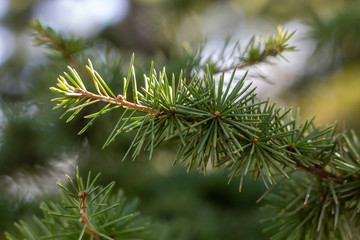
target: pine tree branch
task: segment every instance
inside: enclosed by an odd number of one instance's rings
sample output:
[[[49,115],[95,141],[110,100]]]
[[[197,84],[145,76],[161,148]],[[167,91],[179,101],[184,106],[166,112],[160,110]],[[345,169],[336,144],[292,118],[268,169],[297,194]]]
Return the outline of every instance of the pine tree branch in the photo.
[[[278,56],[283,57],[281,53],[292,51],[298,51],[294,46],[290,46],[288,42],[291,37],[295,34],[295,31],[290,33],[279,26],[275,35],[271,35],[265,40],[261,39],[255,40],[255,37],[252,38],[246,47],[244,51],[240,53],[241,57],[240,57],[230,66],[224,67],[218,66],[214,73],[218,73],[223,71],[226,72],[236,69],[239,70],[244,69],[259,63],[267,62],[270,57],[274,57]],[[225,46],[221,55],[224,58],[224,52],[226,47]],[[212,65],[216,66],[216,63],[212,63]],[[227,61],[224,59],[222,59],[222,61]],[[210,60],[207,62],[211,62]]]
[[[227,71],[231,71],[235,69],[239,70],[244,69],[253,65],[266,61],[268,57],[274,57],[284,51],[279,47],[275,47],[271,49],[266,50],[268,49],[263,50],[259,55],[250,59],[246,59],[244,63],[243,63],[225,68],[222,69],[222,71],[229,72]]]
[[[211,70],[207,72],[205,78],[201,79],[196,78],[190,83],[179,81],[175,91],[175,79],[170,86],[165,71],[159,74],[160,79],[156,79],[155,71],[152,66],[150,76],[145,78],[145,95],[140,94],[136,89],[136,80],[133,81],[134,88],[133,93],[135,102],[128,101],[120,94],[116,97],[94,69],[90,61],[88,68],[99,94],[90,93],[84,86],[74,69],[70,68],[75,77],[75,81],[68,77],[78,87],[74,88],[67,83],[65,79],[60,78],[58,86],[64,90],[50,88],[55,92],[78,100],[82,99],[93,100],[98,100],[151,114],[157,118],[163,115],[168,115],[169,125],[175,129],[169,129],[169,133],[178,132],[185,149],[180,148],[179,156],[185,160],[187,155],[186,151],[191,152],[192,146],[185,143],[184,136],[190,136],[186,126],[193,128],[204,128],[206,133],[204,136],[198,135],[198,152],[204,151],[205,155],[201,158],[205,163],[211,148],[215,157],[217,152],[230,151],[223,146],[229,146],[229,140],[218,136],[228,136],[237,143],[232,150],[234,152],[245,151],[242,146],[253,149],[249,152],[251,157],[229,153],[236,162],[248,161],[247,167],[236,168],[232,175],[245,175],[249,170],[250,159],[254,158],[261,162],[260,172],[267,176],[268,181],[272,183],[271,176],[274,169],[269,166],[276,164],[280,175],[288,176],[281,165],[292,167],[296,166],[321,178],[327,178],[338,179],[338,177],[324,169],[323,165],[316,160],[304,163],[300,158],[290,156],[285,152],[276,149],[277,147],[268,143],[274,139],[293,135],[299,131],[295,128],[289,131],[286,126],[291,125],[293,120],[283,121],[289,114],[289,110],[281,115],[274,105],[269,105],[267,101],[260,103],[254,103],[254,95],[245,94],[246,89],[242,90],[243,82],[229,92],[229,88],[223,93],[219,90],[216,97],[215,90],[215,85]],[[278,29],[278,36],[269,38],[261,52],[257,43],[251,41],[244,54],[244,63],[230,68],[223,69],[223,71],[244,68],[263,61],[270,56],[277,56],[283,51],[296,49],[287,45],[287,41],[293,35]],[[150,136],[154,137],[153,131],[145,117],[143,122],[139,120],[135,126],[140,129],[138,133],[144,130],[143,126],[148,126],[146,131],[134,141],[138,153],[143,140]],[[130,82],[131,75],[135,78],[133,65],[134,57],[130,64],[128,76],[124,84],[124,95]],[[319,138],[329,130],[319,133],[315,133],[315,142],[319,142]],[[233,135],[234,130],[231,129],[233,125],[244,134]],[[244,118],[253,123],[247,125],[238,125]],[[86,104],[70,108],[74,110],[80,110]],[[105,145],[109,144],[117,134],[111,136]],[[217,136],[219,130],[215,130],[215,126],[225,132]],[[222,103],[222,105],[211,107],[207,104]],[[288,149],[295,154],[302,150]],[[304,148],[307,149],[310,141],[306,140]],[[139,96],[146,105],[138,103]],[[238,110],[248,108],[247,114]],[[243,93],[250,98],[240,98]],[[151,152],[155,141],[151,140]],[[308,124],[301,132],[305,134]],[[244,103],[236,99],[245,99]],[[210,140],[205,139],[214,134]],[[300,136],[299,140],[308,137]],[[102,113],[102,109],[96,116]],[[227,126],[221,124],[226,122]],[[207,99],[212,101],[207,103]]]
[[[129,203],[125,201],[122,191],[113,192],[115,183],[113,182],[104,187],[96,186],[95,182],[99,178],[100,174],[96,175],[92,180],[90,171],[86,182],[79,176],[79,169],[77,169],[76,180],[72,180],[67,174],[66,176],[70,183],[70,188],[60,180],[57,184],[63,190],[59,193],[62,201],[48,202],[42,202],[40,207],[43,212],[43,218],[33,217],[29,224],[23,221],[15,224],[19,233],[17,238],[7,232],[5,235],[8,240],[27,239],[90,239],[94,240],[105,239],[135,239],[152,240],[159,239],[155,226],[151,224],[146,218],[141,217],[135,209],[136,205],[135,200]]]

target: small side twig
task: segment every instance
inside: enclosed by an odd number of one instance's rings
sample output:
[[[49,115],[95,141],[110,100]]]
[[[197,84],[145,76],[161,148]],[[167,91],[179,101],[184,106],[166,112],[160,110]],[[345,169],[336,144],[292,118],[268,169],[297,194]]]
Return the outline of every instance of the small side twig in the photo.
[[[73,93],[77,93],[79,98],[88,98],[101,100],[124,106],[142,111],[157,116],[161,115],[158,111],[149,107],[138,104],[136,104],[132,102],[126,101],[120,93],[116,98],[114,98],[110,97],[91,93],[84,90],[83,89],[75,88]]]
[[[81,217],[79,220],[79,222],[84,223],[86,227],[91,236],[91,238],[95,240],[99,239],[99,236],[93,231],[91,226],[86,216],[86,207],[87,209],[86,200],[87,195],[88,197],[88,192],[87,190],[83,190],[85,191],[79,193],[78,196],[81,202],[81,208],[80,213]]]

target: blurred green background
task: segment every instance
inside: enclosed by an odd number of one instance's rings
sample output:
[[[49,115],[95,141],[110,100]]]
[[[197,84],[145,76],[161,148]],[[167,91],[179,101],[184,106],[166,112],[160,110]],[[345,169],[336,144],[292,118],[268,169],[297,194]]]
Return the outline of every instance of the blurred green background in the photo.
[[[49,100],[55,96],[47,89],[55,84],[57,76],[66,70],[67,64],[77,68],[86,63],[90,57],[95,67],[114,90],[118,89],[127,70],[132,52],[136,55],[135,64],[138,78],[149,71],[151,60],[159,70],[165,65],[168,72],[179,73],[181,68],[191,65],[191,54],[204,42],[204,56],[220,48],[228,35],[244,44],[255,34],[266,35],[274,32],[277,25],[282,25],[291,31],[298,31],[291,41],[300,51],[283,55],[288,61],[276,60],[270,65],[260,65],[256,70],[267,77],[267,81],[254,78],[260,97],[266,98],[270,96],[281,105],[300,107],[303,121],[317,114],[317,124],[324,126],[337,120],[340,126],[360,130],[360,41],[360,1],[330,0],[258,0],[254,1],[238,0],[173,0],[60,0],[0,0],[0,233],[13,231],[13,222],[37,214],[40,201],[56,197],[57,189],[55,182],[66,173],[73,175],[78,164],[85,175],[90,169],[93,173],[102,172],[101,182],[106,183],[115,180],[128,196],[140,198],[140,212],[150,216],[163,230],[160,234],[165,239],[207,240],[216,239],[268,239],[267,235],[260,231],[264,226],[259,220],[269,215],[259,210],[261,204],[254,203],[265,190],[263,184],[247,178],[243,192],[239,193],[237,179],[227,185],[227,173],[221,170],[211,171],[205,177],[193,170],[189,173],[180,165],[171,166],[177,144],[172,143],[162,146],[155,153],[154,160],[149,161],[146,152],[135,162],[121,160],[130,144],[131,133],[120,136],[117,141],[104,150],[100,149],[121,113],[112,113],[99,119],[86,133],[80,136],[75,135],[87,122],[80,117],[68,124],[58,119],[62,112],[50,110],[55,105]],[[32,19],[39,19],[46,26],[50,26],[68,38],[77,39],[79,44],[73,44],[74,54],[70,57],[42,46],[35,46],[33,32],[29,26]]]

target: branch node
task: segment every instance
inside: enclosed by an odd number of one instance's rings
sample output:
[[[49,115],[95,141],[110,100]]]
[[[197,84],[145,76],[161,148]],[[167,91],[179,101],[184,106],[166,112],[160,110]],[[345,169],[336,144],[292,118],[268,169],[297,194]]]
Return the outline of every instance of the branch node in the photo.
[[[81,200],[83,200],[84,195],[83,192],[80,192],[79,191],[78,196],[80,199]]]
[[[214,113],[215,119],[218,119],[220,116],[220,112],[219,111],[215,111]]]
[[[164,111],[160,111],[154,114],[156,115],[153,115],[157,118],[166,114],[165,113]]]
[[[118,94],[116,99],[117,99],[118,102],[123,102],[124,101],[124,97],[120,94]]]
[[[75,93],[82,93],[81,89],[77,88],[76,88],[72,91]]]

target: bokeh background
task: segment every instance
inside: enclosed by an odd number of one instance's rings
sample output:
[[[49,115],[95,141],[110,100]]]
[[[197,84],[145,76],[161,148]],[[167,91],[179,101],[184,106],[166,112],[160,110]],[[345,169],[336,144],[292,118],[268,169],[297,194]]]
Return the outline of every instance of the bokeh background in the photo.
[[[237,179],[227,185],[227,173],[221,170],[209,172],[206,177],[194,171],[187,173],[185,168],[179,165],[171,166],[176,147],[175,143],[168,143],[157,150],[153,160],[149,162],[146,152],[135,162],[121,160],[130,143],[131,133],[122,135],[116,142],[104,150],[100,150],[120,113],[110,114],[101,118],[82,136],[75,135],[87,122],[80,117],[69,123],[58,119],[62,112],[50,110],[55,105],[49,100],[55,96],[47,89],[55,84],[57,76],[66,70],[67,64],[77,68],[91,58],[95,67],[113,89],[118,89],[127,70],[132,52],[136,54],[137,77],[149,72],[150,62],[154,61],[158,69],[165,65],[168,71],[177,74],[191,62],[191,54],[202,45],[204,58],[223,46],[227,36],[243,45],[255,34],[265,36],[275,31],[277,24],[291,31],[297,31],[291,42],[300,51],[284,54],[286,60],[273,60],[271,64],[257,66],[256,71],[267,78],[253,78],[258,88],[259,96],[265,98],[269,96],[280,105],[300,107],[302,119],[306,120],[317,114],[316,123],[322,126],[337,121],[339,128],[353,128],[360,133],[360,123],[360,1],[340,0],[172,0],[0,0],[0,239],[4,238],[3,231],[14,231],[13,222],[39,213],[38,208],[40,201],[56,198],[56,181],[66,174],[73,175],[77,165],[85,175],[90,170],[95,173],[102,172],[101,181],[105,184],[113,180],[117,181],[117,187],[124,189],[129,199],[135,197],[140,199],[139,210],[163,229],[159,234],[165,239],[207,240],[216,239],[266,239],[270,237],[261,231],[266,225],[259,220],[268,217],[267,213],[259,210],[262,204],[254,204],[264,191],[263,184],[247,178],[243,192],[239,193]],[[73,41],[74,54],[70,57],[34,43],[34,31],[29,27],[32,19],[39,19],[43,25],[51,27]]]

